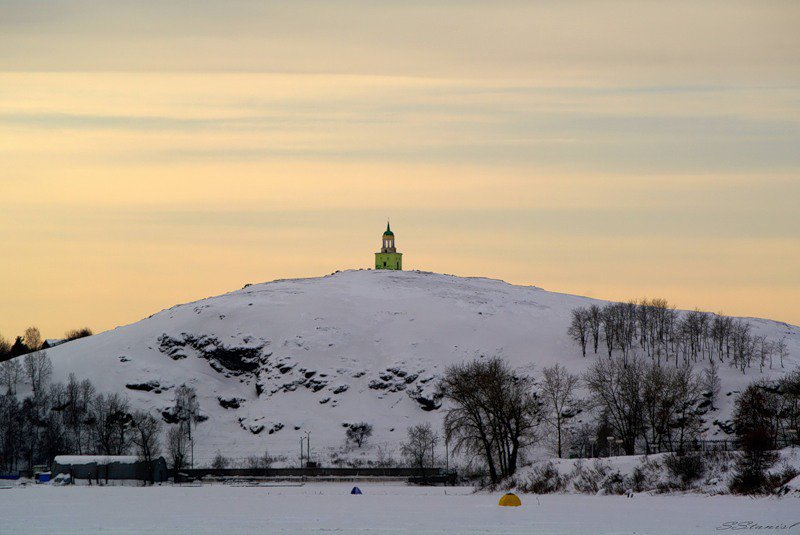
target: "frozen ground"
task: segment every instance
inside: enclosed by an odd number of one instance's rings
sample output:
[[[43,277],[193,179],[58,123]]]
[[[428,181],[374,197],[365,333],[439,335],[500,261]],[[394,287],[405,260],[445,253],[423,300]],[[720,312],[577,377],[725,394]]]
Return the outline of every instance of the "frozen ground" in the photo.
[[[241,533],[416,533],[459,534],[472,533],[623,534],[698,534],[734,531],[725,528],[735,522],[750,523],[737,526],[761,526],[761,529],[745,529],[749,533],[800,533],[800,526],[789,527],[800,520],[800,500],[791,497],[766,499],[695,495],[661,496],[637,495],[633,497],[568,495],[522,496],[523,506],[518,508],[497,507],[498,494],[473,494],[471,488],[421,488],[392,484],[358,483],[364,494],[360,496],[349,495],[351,484],[309,484],[302,487],[232,487],[220,485],[196,487],[62,487],[38,486],[0,490],[0,533],[210,533],[230,535]]]

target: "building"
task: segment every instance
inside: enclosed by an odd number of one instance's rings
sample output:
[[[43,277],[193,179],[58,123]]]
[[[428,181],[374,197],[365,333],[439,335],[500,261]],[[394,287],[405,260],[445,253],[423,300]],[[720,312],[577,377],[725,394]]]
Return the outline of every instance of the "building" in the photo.
[[[375,253],[375,269],[402,270],[402,254],[396,251],[394,234],[390,228],[389,222],[387,222],[387,228],[382,237],[382,246],[380,252]]]
[[[168,472],[165,459],[160,457],[148,463],[135,456],[87,455],[61,455],[55,457],[51,472],[55,476],[59,474],[68,474],[73,480],[80,479],[99,481],[120,480],[134,480],[156,482],[162,482],[168,480]]]

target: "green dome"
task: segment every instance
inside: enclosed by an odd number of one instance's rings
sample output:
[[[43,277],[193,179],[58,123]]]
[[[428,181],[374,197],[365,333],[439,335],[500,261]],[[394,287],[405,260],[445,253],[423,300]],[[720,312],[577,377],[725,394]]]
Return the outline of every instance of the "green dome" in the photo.
[[[385,232],[384,231],[384,236],[392,236],[394,235],[390,228],[389,222],[387,220],[387,228]]]

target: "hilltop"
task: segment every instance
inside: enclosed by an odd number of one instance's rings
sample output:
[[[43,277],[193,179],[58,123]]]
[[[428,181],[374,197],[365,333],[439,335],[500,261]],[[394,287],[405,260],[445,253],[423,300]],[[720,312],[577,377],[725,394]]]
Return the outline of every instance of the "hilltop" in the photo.
[[[487,278],[468,278],[424,272],[356,270],[316,278],[281,280],[248,286],[238,291],[172,307],[135,323],[47,350],[54,368],[53,381],[64,381],[70,372],[91,380],[100,391],[125,392],[134,408],[145,408],[168,420],[175,387],[185,383],[196,388],[204,421],[197,426],[195,457],[198,463],[208,462],[217,449],[234,458],[263,452],[298,457],[300,436],[310,431],[313,450],[318,453],[342,445],[346,423],[365,421],[374,425],[373,445],[382,445],[390,455],[405,435],[406,427],[426,420],[439,427],[442,415],[434,387],[437,377],[449,364],[483,356],[501,356],[515,366],[533,371],[558,362],[579,374],[596,358],[591,352],[585,359],[567,334],[572,309],[604,301],[546,291],[534,286],[518,286]],[[721,369],[722,391],[719,409],[706,415],[708,438],[725,436],[712,421],[729,419],[733,394],[755,378],[781,375],[782,370],[749,371],[746,375],[724,364]],[[800,350],[800,329],[782,322],[748,318],[753,333],[786,340],[791,355],[785,369],[795,368]]]

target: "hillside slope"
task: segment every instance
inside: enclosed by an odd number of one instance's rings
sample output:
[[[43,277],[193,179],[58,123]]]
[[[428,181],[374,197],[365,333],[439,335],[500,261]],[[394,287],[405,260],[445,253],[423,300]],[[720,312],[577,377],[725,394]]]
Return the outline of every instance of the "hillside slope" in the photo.
[[[64,381],[70,372],[93,381],[99,391],[125,391],[133,406],[161,413],[172,405],[174,388],[184,382],[197,388],[202,413],[209,418],[197,427],[195,457],[198,463],[208,462],[217,449],[235,458],[265,451],[297,458],[300,436],[309,431],[314,452],[343,444],[345,422],[369,421],[375,427],[374,444],[384,444],[390,452],[404,437],[407,426],[427,420],[439,427],[442,415],[432,391],[435,378],[448,364],[487,355],[505,357],[513,366],[537,369],[558,362],[579,373],[596,357],[583,358],[566,333],[572,309],[599,301],[481,278],[466,278],[422,272],[348,271],[318,278],[273,281],[165,310],[141,321],[48,350],[54,366],[54,380]],[[775,340],[786,337],[791,356],[786,369],[795,368],[800,350],[800,328],[769,320],[749,319],[754,332]],[[759,375],[757,368],[745,375],[723,365],[721,408],[707,420],[729,417],[731,395]],[[780,369],[763,374],[781,374]],[[707,435],[720,432],[712,427]]]

